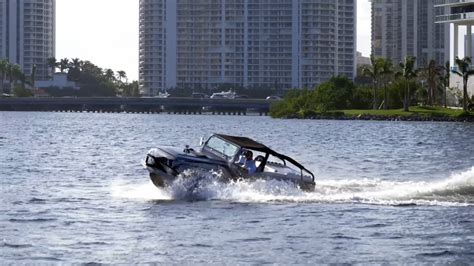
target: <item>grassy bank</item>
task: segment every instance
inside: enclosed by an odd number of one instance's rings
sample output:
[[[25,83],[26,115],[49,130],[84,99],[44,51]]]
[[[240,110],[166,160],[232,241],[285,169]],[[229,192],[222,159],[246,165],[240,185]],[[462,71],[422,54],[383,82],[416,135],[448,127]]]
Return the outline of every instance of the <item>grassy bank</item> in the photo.
[[[285,118],[316,119],[321,119],[360,120],[395,120],[418,121],[459,121],[474,122],[474,112],[469,112],[467,113],[460,110],[438,107],[422,107],[419,106],[415,107],[410,107],[410,111],[406,113],[403,109],[383,110],[339,110],[321,113],[309,111],[296,113]]]
[[[411,116],[430,117],[443,117],[458,118],[468,116],[473,116],[474,112],[466,113],[461,110],[437,107],[429,107],[427,106],[423,107],[417,106],[419,107],[410,107],[410,112],[404,112],[403,109],[387,110],[341,110],[345,115],[351,117],[356,117],[362,115],[387,116],[398,116],[407,117]]]

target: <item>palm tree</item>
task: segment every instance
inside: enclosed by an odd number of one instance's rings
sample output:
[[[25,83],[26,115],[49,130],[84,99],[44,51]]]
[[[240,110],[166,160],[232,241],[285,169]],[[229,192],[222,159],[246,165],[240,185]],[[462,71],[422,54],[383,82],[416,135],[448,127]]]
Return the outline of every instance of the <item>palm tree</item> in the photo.
[[[37,67],[35,63],[32,67],[31,75],[30,79],[31,77],[31,84],[34,90],[35,86],[35,82],[36,74]]]
[[[24,75],[21,68],[18,64],[14,64],[13,66],[12,64],[10,77],[11,81],[11,87],[13,90],[13,83],[15,83],[18,81],[22,81],[23,84],[24,82],[24,78],[23,80]]]
[[[451,72],[450,61],[447,61],[442,69],[444,70],[444,74],[441,78],[442,82],[444,86],[444,108],[447,108],[447,88],[449,88],[450,84],[450,74]]]
[[[10,92],[13,86],[13,65],[10,63],[8,63],[6,69],[6,75],[8,82],[9,80]]]
[[[22,88],[25,88],[26,79],[26,75],[22,72],[18,74],[18,79],[21,83],[22,84]]]
[[[77,81],[81,78],[80,77],[84,64],[85,63],[78,58],[75,58],[71,60],[70,67],[68,73],[68,77],[70,80]]]
[[[377,94],[378,84],[380,77],[382,73],[382,68],[381,63],[382,65],[382,61],[380,58],[376,58],[373,54],[370,58],[371,64],[363,68],[362,73],[363,75],[372,79],[373,85],[373,110],[377,109]]]
[[[4,89],[3,91],[4,84],[4,80],[6,76],[7,68],[9,64],[8,60],[4,59],[0,60],[0,93],[2,93],[3,95]]]
[[[407,112],[409,111],[410,99],[410,81],[417,76],[417,71],[414,69],[415,65],[416,58],[411,56],[407,56],[404,61],[399,64],[401,70],[395,74],[398,77],[403,77],[403,78],[406,82],[406,86],[404,96],[404,111]]]
[[[117,72],[117,79],[122,82],[122,79],[126,79],[127,77],[126,72],[122,70],[118,71]]]
[[[58,65],[58,63],[55,57],[51,57],[47,59],[47,63],[48,67],[52,68],[51,69],[52,75],[54,75],[56,71],[56,69]]]
[[[84,63],[81,59],[77,58],[72,58],[74,59],[71,59],[70,67],[79,71],[82,71],[82,67],[84,64]]]
[[[454,70],[453,69],[453,73],[457,74],[463,78],[463,109],[464,111],[468,111],[468,100],[469,102],[467,88],[468,84],[469,76],[474,75],[474,69],[473,71],[470,67],[471,63],[471,58],[465,56],[462,60],[458,57],[456,57],[455,62],[457,66],[458,64],[458,71]]]
[[[75,69],[82,70],[83,62],[84,61],[82,61],[78,58],[73,58],[71,61],[71,67]]]
[[[69,68],[70,63],[68,58],[63,58],[65,59],[61,59],[59,63],[60,72],[63,73],[64,73],[65,70]]]
[[[427,80],[428,90],[428,105],[432,105],[436,103],[436,89],[438,86],[438,82],[441,75],[441,69],[437,64],[435,60],[430,60],[428,64],[423,70]]]
[[[113,70],[111,69],[106,69],[104,72],[105,78],[110,81],[114,81],[115,77],[115,74]]]
[[[392,75],[393,75],[393,64],[391,60],[389,59],[381,59],[381,75],[385,78],[384,85],[384,109],[387,110],[388,108],[388,104],[387,85],[387,80],[390,80]]]

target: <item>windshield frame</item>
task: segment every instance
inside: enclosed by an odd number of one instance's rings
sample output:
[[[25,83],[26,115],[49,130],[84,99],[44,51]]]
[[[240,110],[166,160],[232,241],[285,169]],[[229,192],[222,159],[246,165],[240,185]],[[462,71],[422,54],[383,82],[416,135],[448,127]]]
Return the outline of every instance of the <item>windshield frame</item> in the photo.
[[[218,136],[214,135],[213,135],[204,143],[203,148],[204,149],[219,157],[220,157],[228,161],[233,160],[238,153],[240,151],[241,147]],[[214,140],[218,140],[219,141],[223,144],[221,147],[212,145],[208,145]],[[226,151],[226,147],[229,147],[231,150],[228,152]]]

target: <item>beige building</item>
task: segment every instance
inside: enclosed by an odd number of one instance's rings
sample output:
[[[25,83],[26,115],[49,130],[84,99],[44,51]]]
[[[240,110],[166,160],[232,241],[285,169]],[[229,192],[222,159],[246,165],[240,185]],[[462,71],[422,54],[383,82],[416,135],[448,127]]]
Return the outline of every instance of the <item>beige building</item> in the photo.
[[[367,65],[371,65],[371,62],[370,57],[365,57],[361,52],[357,52],[356,55],[356,63],[357,67]]]
[[[146,95],[156,95],[159,91],[177,87],[196,88],[214,88],[221,84],[227,84],[252,88],[264,87],[293,88],[312,87],[325,81],[335,75],[343,75],[353,78],[355,71],[356,41],[356,0],[337,1],[315,0],[140,0],[140,89]]]

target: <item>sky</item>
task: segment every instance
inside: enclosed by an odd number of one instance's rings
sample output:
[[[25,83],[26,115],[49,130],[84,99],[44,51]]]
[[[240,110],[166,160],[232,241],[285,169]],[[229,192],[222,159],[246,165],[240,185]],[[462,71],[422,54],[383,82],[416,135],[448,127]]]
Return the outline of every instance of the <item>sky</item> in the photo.
[[[130,80],[138,80],[138,49],[139,7],[138,0],[56,0],[56,23],[56,56],[58,60],[64,58],[78,58],[82,60],[88,60],[102,68],[109,68],[115,71],[124,70]],[[357,28],[358,50],[366,56],[370,55],[371,21],[370,6],[368,0],[356,0],[358,9]]]

